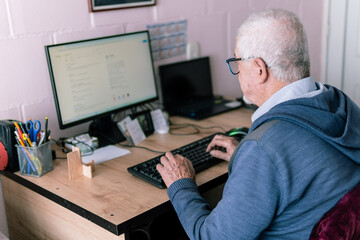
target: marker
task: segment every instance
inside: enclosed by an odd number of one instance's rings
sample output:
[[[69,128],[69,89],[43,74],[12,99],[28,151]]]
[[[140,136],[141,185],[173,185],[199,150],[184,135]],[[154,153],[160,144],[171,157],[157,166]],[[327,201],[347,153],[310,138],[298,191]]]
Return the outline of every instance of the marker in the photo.
[[[48,117],[45,117],[45,135],[44,139],[45,137],[44,142],[48,141],[48,136],[49,138],[48,133]]]

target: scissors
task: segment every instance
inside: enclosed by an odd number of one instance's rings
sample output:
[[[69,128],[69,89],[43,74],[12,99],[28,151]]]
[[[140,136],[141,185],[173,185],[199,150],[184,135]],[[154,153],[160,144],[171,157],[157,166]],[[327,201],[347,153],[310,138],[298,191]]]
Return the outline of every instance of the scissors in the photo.
[[[29,137],[32,143],[33,142],[37,142],[37,138],[38,134],[41,129],[41,125],[40,121],[36,120],[35,121],[29,120],[26,123],[26,130],[28,131]]]

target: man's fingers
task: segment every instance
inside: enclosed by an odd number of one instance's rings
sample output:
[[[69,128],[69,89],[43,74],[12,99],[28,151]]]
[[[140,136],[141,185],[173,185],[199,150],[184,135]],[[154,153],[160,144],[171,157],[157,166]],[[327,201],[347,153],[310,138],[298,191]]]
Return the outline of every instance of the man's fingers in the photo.
[[[169,162],[170,163],[174,166],[177,167],[178,165],[177,161],[176,160],[174,155],[170,152],[166,152],[165,155],[165,156]]]
[[[174,155],[170,152],[166,152],[165,155],[168,159],[174,158]]]
[[[160,163],[156,165],[156,168],[159,173],[163,176],[167,176],[169,172],[161,163]],[[164,177],[163,180],[165,180]]]
[[[209,152],[219,146],[221,146],[219,145],[223,142],[218,141],[220,142],[214,141],[212,141],[207,147],[206,152]]]
[[[165,169],[163,165],[160,163],[156,165],[156,167],[157,171],[161,174],[164,173]]]
[[[170,159],[168,157],[164,156],[163,155],[160,159],[161,164],[165,167],[164,168],[168,169],[172,169],[174,168],[174,164],[170,162]]]
[[[222,159],[228,161],[229,161],[231,156],[228,153],[220,151],[221,150],[212,150],[211,152],[210,150],[210,155],[211,155],[216,158]]]
[[[208,146],[206,150],[208,152],[210,151],[217,146],[224,147],[226,147],[226,140],[230,138],[229,137],[222,135],[215,135],[215,136],[212,140]]]
[[[168,187],[175,181],[172,177],[171,172],[170,170],[165,168],[161,163],[157,164],[156,167],[157,171],[161,174],[163,180],[166,186]]]

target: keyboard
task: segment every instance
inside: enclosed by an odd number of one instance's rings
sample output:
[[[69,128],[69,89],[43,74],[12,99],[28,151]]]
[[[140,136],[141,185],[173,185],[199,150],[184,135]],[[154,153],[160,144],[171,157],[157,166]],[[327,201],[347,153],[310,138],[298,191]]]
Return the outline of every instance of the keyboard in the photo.
[[[206,137],[181,147],[171,151],[174,155],[177,154],[183,155],[183,156],[188,158],[192,163],[196,174],[215,165],[219,163],[224,160],[215,158],[205,151],[208,145],[216,134],[211,135]],[[160,162],[160,158],[165,155],[163,154],[128,168],[128,172],[137,177],[159,188],[165,188],[166,186],[159,173],[156,169],[156,165]],[[238,142],[242,139],[237,138]]]

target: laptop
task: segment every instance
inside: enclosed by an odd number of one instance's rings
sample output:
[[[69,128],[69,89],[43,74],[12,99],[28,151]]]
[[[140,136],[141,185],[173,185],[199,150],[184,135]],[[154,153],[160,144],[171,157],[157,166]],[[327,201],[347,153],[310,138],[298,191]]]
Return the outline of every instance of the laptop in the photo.
[[[236,102],[224,99],[221,97],[214,97],[213,92],[211,76],[210,61],[209,57],[203,57],[201,58],[164,65],[159,66],[159,70],[162,98],[162,102],[165,110],[171,115],[176,115],[199,120],[232,110],[241,106],[240,102]]]

